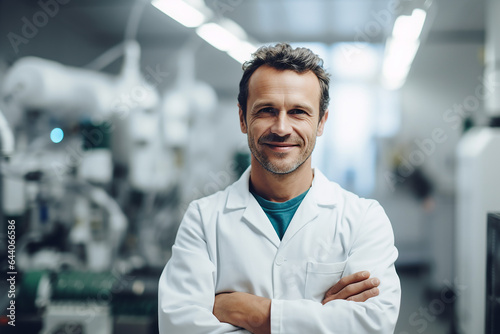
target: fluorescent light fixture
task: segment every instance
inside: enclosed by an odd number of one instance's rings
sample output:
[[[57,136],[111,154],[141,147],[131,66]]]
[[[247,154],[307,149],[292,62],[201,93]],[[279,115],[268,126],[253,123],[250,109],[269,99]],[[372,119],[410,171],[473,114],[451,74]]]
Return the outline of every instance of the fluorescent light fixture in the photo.
[[[419,46],[419,41],[405,41],[397,39],[388,39],[386,47],[386,56],[385,58],[389,64],[396,68],[402,68],[411,65]]]
[[[256,51],[257,47],[252,44],[249,42],[245,41],[241,41],[238,45],[234,47],[227,52],[229,56],[230,56],[237,61],[242,64],[250,59],[252,54]]]
[[[382,83],[385,88],[392,90],[399,89],[405,82],[415,56],[420,44],[420,36],[426,17],[426,12],[422,9],[418,8],[414,9],[411,16],[400,15],[395,21],[391,37],[387,39],[383,66],[382,73],[383,71]]]
[[[197,27],[203,24],[206,20],[205,15],[193,6],[182,0],[154,0],[150,3],[164,13],[185,26],[191,28]]]
[[[426,16],[426,12],[422,9],[416,8],[418,9],[414,9],[411,16],[403,15],[399,16],[396,20],[393,27],[392,36],[395,38],[407,39],[412,40],[418,40],[420,36],[425,20]]]
[[[231,21],[227,21],[226,24],[222,25],[212,22],[204,24],[196,29],[196,33],[207,42],[216,48],[227,53],[230,56],[241,64],[250,59],[251,55],[257,48],[256,46],[246,40],[246,34],[240,26]]]
[[[192,6],[189,2],[181,0],[152,0],[152,5],[185,26],[191,28],[197,28],[196,33],[207,42],[216,48],[222,51],[227,52],[229,56],[242,63],[249,59],[251,55],[257,48],[247,41],[247,36],[243,28],[233,21],[226,19],[219,21],[220,24],[213,22],[206,22],[207,18],[203,13],[212,13],[209,9],[204,6],[202,0],[200,6]],[[189,1],[193,3],[194,0]]]
[[[216,23],[210,22],[212,23],[207,23],[197,28],[196,33],[203,39],[213,46],[222,51],[228,51],[232,49],[239,44],[240,41],[238,37],[237,37],[227,29]]]
[[[389,38],[386,44],[386,49],[383,66],[383,83],[386,88],[392,90],[400,88],[403,85],[419,46],[419,41],[405,40]]]

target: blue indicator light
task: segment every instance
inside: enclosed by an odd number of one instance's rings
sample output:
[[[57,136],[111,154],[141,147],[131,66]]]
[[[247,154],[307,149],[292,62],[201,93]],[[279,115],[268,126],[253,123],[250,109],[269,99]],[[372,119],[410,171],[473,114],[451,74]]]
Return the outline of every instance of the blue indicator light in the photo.
[[[58,143],[62,141],[64,137],[64,133],[62,129],[58,128],[55,128],[51,131],[50,138],[54,143]]]

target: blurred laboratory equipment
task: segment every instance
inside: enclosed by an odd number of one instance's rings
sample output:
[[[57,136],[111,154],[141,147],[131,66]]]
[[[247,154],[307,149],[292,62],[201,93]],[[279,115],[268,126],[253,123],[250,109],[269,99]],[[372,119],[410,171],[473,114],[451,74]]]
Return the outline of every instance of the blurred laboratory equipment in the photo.
[[[156,333],[157,283],[159,273],[169,258],[176,231],[187,202],[194,199],[193,192],[207,175],[206,163],[211,157],[200,139],[205,133],[193,134],[216,120],[212,113],[218,102],[215,90],[206,83],[196,80],[194,58],[197,45],[188,42],[175,59],[179,64],[177,75],[161,95],[158,90],[158,83],[146,80],[141,63],[141,47],[134,39],[129,39],[109,50],[84,68],[70,67],[54,61],[35,57],[20,58],[7,71],[0,83],[0,187],[2,191],[0,215],[3,221],[16,221],[16,268],[19,273],[17,287],[19,304],[17,310],[18,328],[24,332],[59,333],[71,327],[74,332],[100,334],[133,332]],[[99,70],[122,56],[121,71],[116,76]],[[232,170],[224,171],[224,182],[216,184],[220,189],[231,181]],[[8,299],[0,299],[2,308]],[[205,195],[197,190],[195,196]],[[184,182],[189,174],[191,182]]]
[[[455,265],[457,293],[457,305],[456,316],[459,333],[485,333],[486,281],[486,256],[487,212],[500,211],[500,178],[498,172],[500,168],[500,33],[499,21],[495,18],[500,12],[500,1],[488,0],[486,4],[486,39],[484,85],[485,93],[485,109],[490,121],[490,127],[478,127],[470,129],[463,137],[457,149],[458,168],[457,175],[457,205]]]
[[[157,331],[157,281],[161,270],[168,260],[185,201],[191,200],[192,189],[185,188],[182,178],[193,171],[186,167],[187,163],[204,166],[200,150],[206,151],[206,145],[190,145],[193,128],[201,122],[206,126],[214,120],[212,113],[218,102],[215,90],[207,84],[196,79],[194,61],[195,48],[189,43],[179,51],[177,76],[161,94],[153,74],[147,80],[141,62],[141,46],[134,40],[139,15],[137,9],[146,3],[138,0],[128,24],[125,41],[113,47],[85,67],[71,67],[55,61],[31,56],[20,58],[10,66],[0,80],[0,214],[1,222],[16,222],[17,330],[28,333],[63,333],[70,328],[72,333],[153,333]],[[100,71],[121,56],[122,67],[117,76]],[[6,306],[7,298],[0,298],[0,306]],[[155,73],[162,80],[168,76]],[[207,176],[207,169],[197,173]]]

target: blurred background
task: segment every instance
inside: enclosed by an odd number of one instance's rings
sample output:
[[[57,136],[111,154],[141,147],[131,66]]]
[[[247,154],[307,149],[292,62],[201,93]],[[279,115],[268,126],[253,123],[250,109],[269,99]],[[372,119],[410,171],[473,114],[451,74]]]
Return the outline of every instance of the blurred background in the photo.
[[[500,235],[500,180],[500,1],[490,0],[101,0],[0,0],[0,265],[3,275],[0,284],[0,332],[61,334],[66,333],[157,333],[157,280],[169,256],[178,225],[190,201],[215,192],[234,182],[250,163],[246,137],[239,132],[237,98],[242,63],[261,45],[284,41],[309,48],[320,55],[332,76],[330,114],[324,135],[318,139],[312,163],[346,189],[381,202],[391,220],[399,253],[397,268],[402,282],[402,305],[396,333],[499,333],[500,249],[496,242]]]

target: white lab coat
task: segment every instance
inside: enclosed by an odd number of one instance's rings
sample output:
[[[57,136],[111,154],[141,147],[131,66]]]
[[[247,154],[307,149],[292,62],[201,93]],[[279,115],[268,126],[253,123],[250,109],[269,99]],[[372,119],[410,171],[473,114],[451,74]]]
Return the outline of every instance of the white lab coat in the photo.
[[[191,203],[180,226],[173,249],[173,253],[159,280],[159,324],[160,334],[248,333],[248,331],[219,321],[212,313],[215,294],[230,291],[246,292],[271,299],[271,333],[319,333],[393,333],[399,312],[400,296],[400,283],[394,267],[398,252],[395,247],[391,225],[383,209],[376,201],[360,198],[329,181],[317,168],[311,188],[296,212],[281,242],[262,208],[249,191],[249,168],[239,180],[225,190]],[[366,269],[381,280],[379,295],[364,302],[337,300],[321,305],[324,293],[342,277]]]

